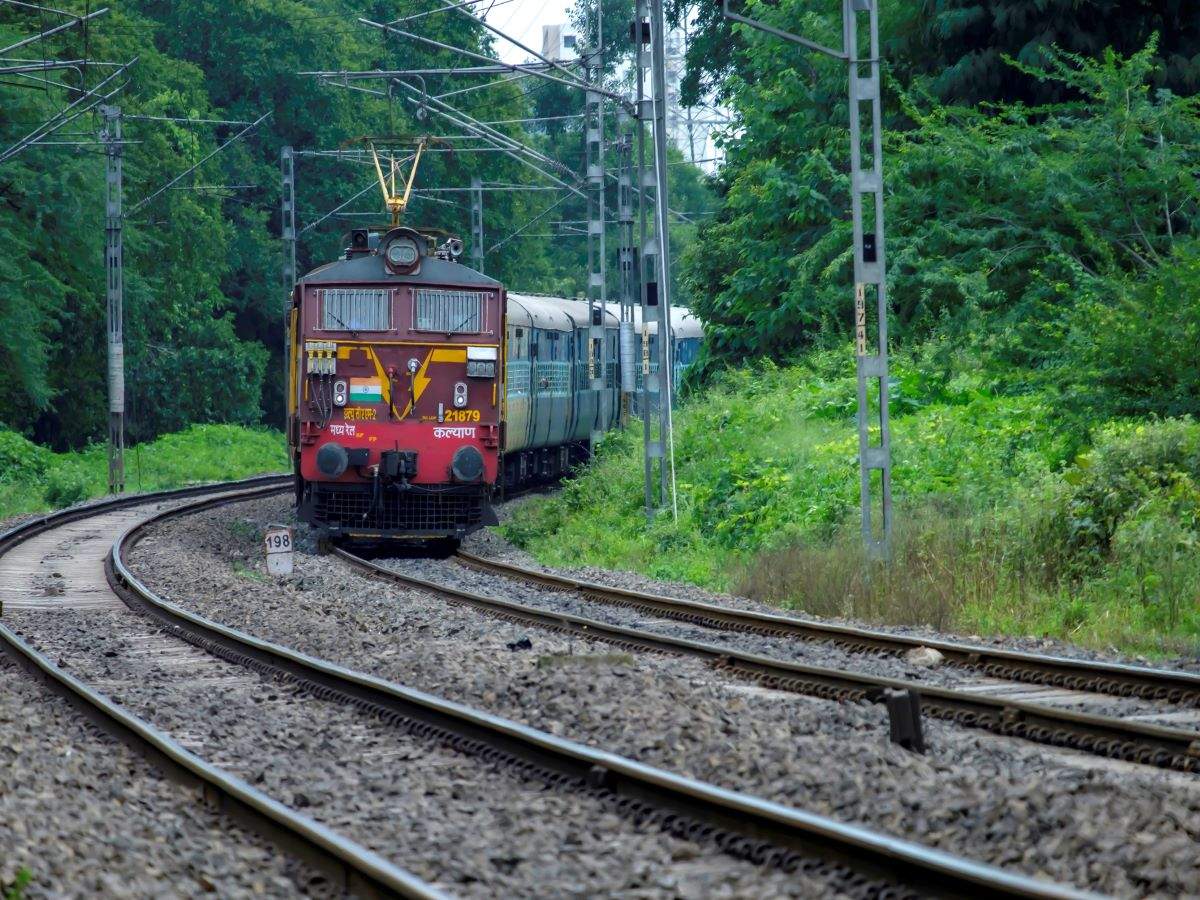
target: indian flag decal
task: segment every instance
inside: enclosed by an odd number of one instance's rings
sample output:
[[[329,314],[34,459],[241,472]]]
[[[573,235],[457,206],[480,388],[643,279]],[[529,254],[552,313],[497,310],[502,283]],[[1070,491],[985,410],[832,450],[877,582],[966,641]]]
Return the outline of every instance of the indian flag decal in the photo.
[[[382,403],[382,398],[381,380],[377,378],[350,378],[349,401],[353,403]]]

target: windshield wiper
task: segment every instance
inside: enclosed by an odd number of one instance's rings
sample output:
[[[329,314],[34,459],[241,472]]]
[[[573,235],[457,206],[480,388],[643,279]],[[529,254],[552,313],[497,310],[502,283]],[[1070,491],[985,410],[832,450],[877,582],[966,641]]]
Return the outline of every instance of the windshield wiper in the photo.
[[[351,328],[335,313],[330,310],[326,310],[327,315],[332,318],[355,338],[357,339],[359,336],[357,331]]]

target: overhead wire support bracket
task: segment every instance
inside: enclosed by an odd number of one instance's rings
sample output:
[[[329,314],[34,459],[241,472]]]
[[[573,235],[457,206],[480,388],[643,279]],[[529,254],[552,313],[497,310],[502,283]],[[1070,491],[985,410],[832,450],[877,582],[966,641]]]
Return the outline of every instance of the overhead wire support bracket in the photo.
[[[83,93],[71,103],[24,137],[0,153],[0,164],[20,153],[29,146],[43,139],[96,106],[109,100],[124,88],[124,83],[105,94],[100,94],[100,90],[119,77],[139,60],[136,56],[92,88]]]
[[[503,67],[511,72],[531,75],[583,91],[592,90],[624,106],[630,106],[629,101],[620,95],[578,79],[572,75],[570,79],[560,78],[538,69],[534,69],[522,64],[508,64],[494,58],[409,32],[364,18],[358,18],[360,23],[422,43],[432,47],[460,54],[468,58]]]
[[[92,19],[107,13],[110,9],[105,7],[82,16],[76,16],[72,21],[62,24],[0,49],[0,56],[7,56],[9,52],[77,26]]]

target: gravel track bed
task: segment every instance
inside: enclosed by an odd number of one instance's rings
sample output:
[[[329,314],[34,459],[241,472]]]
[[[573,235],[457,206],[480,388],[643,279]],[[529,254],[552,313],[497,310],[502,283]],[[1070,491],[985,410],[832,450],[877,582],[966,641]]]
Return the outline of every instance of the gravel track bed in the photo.
[[[167,779],[122,744],[97,733],[68,702],[56,696],[0,655],[0,897],[24,867],[33,876],[26,897],[192,897],[211,892],[225,898],[292,897],[300,893],[328,895],[328,887],[319,876],[244,830],[207,810],[195,794]]]
[[[550,590],[509,578],[475,570],[450,560],[412,559],[382,559],[377,562],[396,571],[473,592],[670,637],[720,645],[734,650],[804,664],[848,670],[876,676],[920,682],[952,689],[981,684],[1010,685],[1009,680],[986,678],[970,670],[951,666],[932,667],[910,664],[901,656],[852,652],[832,643],[757,635],[698,626],[584,598],[577,593]],[[1077,695],[1080,699],[1069,702],[1054,702],[1054,706],[1116,717],[1170,713],[1182,708],[1164,703],[1099,694]],[[1062,693],[1058,690],[1028,685],[1029,692]]]
[[[849,618],[817,616],[801,610],[784,609],[740,596],[710,591],[688,583],[655,579],[639,573],[621,570],[609,570],[590,566],[559,568],[543,565],[528,553],[514,546],[492,528],[469,535],[462,545],[464,550],[520,566],[618,588],[656,593],[681,599],[720,604],[728,607],[772,614],[794,615],[831,624],[854,627],[906,636],[919,637],[1079,659],[1200,672],[1200,656],[1180,656],[1164,660],[1120,653],[1116,648],[1103,652],[1048,638],[987,636],[946,632],[923,626],[891,626]],[[505,507],[522,502],[527,498],[520,498],[498,508],[501,519],[505,516]]]
[[[469,757],[426,739],[413,737],[348,707],[312,698],[296,688],[259,677],[243,667],[205,658],[203,678],[163,663],[163,651],[145,652],[142,640],[155,626],[129,610],[64,610],[50,616],[18,610],[9,624],[87,683],[99,685],[117,702],[171,734],[195,753],[456,895],[482,897],[543,895],[549,885],[559,896],[811,896],[823,883],[754,867],[651,829],[639,829],[592,798],[549,789],[539,782],[519,780],[496,766],[481,766]]]
[[[1200,896],[1200,783],[1194,778],[1047,748],[926,720],[927,756],[916,756],[889,744],[886,716],[877,706],[830,703],[735,682],[692,660],[642,654],[632,658],[606,647],[523,627],[359,576],[334,559],[315,555],[301,531],[294,575],[277,581],[266,577],[261,555],[261,527],[292,518],[288,497],[281,497],[203,513],[160,525],[130,554],[129,565],[166,597],[204,615],[303,651],[709,782],[871,827],[1033,875],[1122,896]]]

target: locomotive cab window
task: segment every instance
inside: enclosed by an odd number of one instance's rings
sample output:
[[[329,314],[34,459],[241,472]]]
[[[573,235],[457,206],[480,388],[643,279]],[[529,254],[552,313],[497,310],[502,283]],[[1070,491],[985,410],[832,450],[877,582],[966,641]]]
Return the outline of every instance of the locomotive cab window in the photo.
[[[387,290],[341,289],[326,289],[321,292],[321,329],[329,331],[391,331],[391,292]]]

